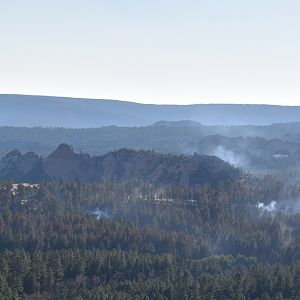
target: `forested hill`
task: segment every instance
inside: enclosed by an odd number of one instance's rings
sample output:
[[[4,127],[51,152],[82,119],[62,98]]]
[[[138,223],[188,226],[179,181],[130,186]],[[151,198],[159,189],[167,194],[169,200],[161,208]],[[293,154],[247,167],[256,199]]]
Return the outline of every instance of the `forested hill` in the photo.
[[[138,151],[123,149],[106,154],[102,156],[91,156],[87,154],[79,154],[74,152],[70,145],[65,144],[61,144],[54,152],[44,159],[32,152],[21,154],[18,150],[14,150],[6,155],[0,162],[0,180],[29,181],[57,180],[94,182],[106,180],[116,180],[116,181],[135,178],[158,184],[181,185],[194,185],[208,183],[213,185],[223,181],[231,181],[240,178],[241,172],[236,168],[216,157],[212,156],[198,155],[188,156],[168,154],[164,154],[148,151]]]
[[[265,125],[274,123],[293,122],[300,122],[300,107],[295,107],[268,105],[230,105],[208,104],[186,105],[147,105],[123,101],[109,100],[78,99],[70,98],[37,96],[15,95],[3,95],[0,95],[0,126],[23,126],[27,127],[38,126],[67,127],[65,128],[87,128],[113,125],[120,126],[145,126],[161,120],[169,121],[188,120],[199,122],[206,125],[249,125],[247,124]]]
[[[167,152],[189,154],[196,152],[202,153],[199,144],[203,138],[212,135],[220,135],[226,137],[261,137],[268,140],[277,139],[283,140],[280,148],[284,148],[289,146],[286,141],[298,143],[300,139],[300,123],[295,123],[275,124],[268,126],[207,126],[187,121],[179,121],[177,122],[162,122],[156,123],[151,126],[135,127],[123,127],[111,126],[99,128],[75,129],[68,128],[20,127],[0,127],[0,158],[16,147],[21,152],[33,151],[39,155],[46,156],[50,154],[56,146],[62,143],[66,143],[72,145],[76,151],[81,151],[95,155],[102,155],[111,151],[122,148],[153,150],[160,152]]]

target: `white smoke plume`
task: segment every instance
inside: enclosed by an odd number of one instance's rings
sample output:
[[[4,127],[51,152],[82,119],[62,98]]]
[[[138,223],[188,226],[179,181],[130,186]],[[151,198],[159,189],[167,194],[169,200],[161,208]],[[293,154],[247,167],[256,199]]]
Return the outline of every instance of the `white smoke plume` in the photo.
[[[256,208],[262,213],[266,212],[270,213],[274,215],[280,212],[289,215],[297,214],[300,213],[300,201],[296,199],[296,200],[275,201],[271,201],[269,204],[265,204],[261,202],[257,202]]]
[[[100,209],[96,209],[91,212],[94,216],[95,214],[96,219],[99,219],[103,218],[108,219],[109,217],[109,216],[108,212],[104,211]]]
[[[273,201],[271,202],[267,205],[261,202],[258,202],[256,206],[261,212],[268,212],[272,214],[275,214],[276,213],[278,209],[277,206],[277,202],[275,201]]]
[[[246,167],[247,163],[246,164],[246,159],[244,158],[240,155],[238,155],[233,152],[229,150],[224,149],[222,146],[217,146],[211,154],[216,156],[223,160],[228,162],[233,165],[237,167]]]

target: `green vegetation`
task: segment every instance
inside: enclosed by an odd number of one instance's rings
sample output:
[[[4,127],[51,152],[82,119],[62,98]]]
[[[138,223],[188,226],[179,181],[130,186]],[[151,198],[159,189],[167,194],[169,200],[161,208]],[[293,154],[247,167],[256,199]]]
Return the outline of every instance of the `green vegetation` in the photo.
[[[243,181],[221,184],[214,187],[207,185],[193,187],[181,186],[158,186],[137,180],[103,184],[57,182],[34,185],[3,183],[0,190],[0,299],[7,299],[205,299],[300,299],[300,242],[299,238],[300,216],[295,209],[292,215],[281,212],[274,214],[261,211],[257,206],[258,201],[269,203],[274,200],[283,205],[289,201],[299,202],[300,187],[281,184],[270,177],[260,180],[249,178]]]

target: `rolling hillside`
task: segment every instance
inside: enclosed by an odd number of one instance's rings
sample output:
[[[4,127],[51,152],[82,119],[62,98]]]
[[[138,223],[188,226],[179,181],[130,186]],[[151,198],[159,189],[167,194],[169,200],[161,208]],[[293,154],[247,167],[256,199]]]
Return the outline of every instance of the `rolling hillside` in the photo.
[[[300,121],[300,107],[277,106],[271,105],[237,105],[225,104],[227,105],[213,104],[181,105],[149,105],[130,102],[110,100],[80,99],[56,97],[16,95],[3,95],[0,95],[0,126],[23,126],[27,127],[38,126],[66,127],[67,128],[88,128],[114,125],[119,126],[145,126],[162,120],[169,121],[189,120],[207,125],[265,125],[274,123],[293,122]]]

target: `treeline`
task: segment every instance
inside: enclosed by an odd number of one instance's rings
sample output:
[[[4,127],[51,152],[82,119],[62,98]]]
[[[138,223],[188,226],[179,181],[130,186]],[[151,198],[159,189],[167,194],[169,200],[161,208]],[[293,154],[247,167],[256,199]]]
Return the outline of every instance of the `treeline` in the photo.
[[[0,153],[6,154],[13,149],[16,148],[23,152],[33,151],[40,155],[47,156],[61,143],[66,143],[74,146],[74,150],[95,155],[102,155],[111,151],[122,148],[151,150],[155,150],[161,152],[168,152],[193,154],[196,149],[189,151],[188,145],[193,148],[192,142],[201,139],[204,135],[202,128],[188,127],[179,128],[150,126],[144,127],[121,127],[111,126],[99,128],[79,129],[64,128],[38,127],[29,128],[27,127],[0,127],[0,137],[1,141],[0,149]],[[183,151],[185,147],[188,151]]]
[[[142,254],[137,252],[116,250],[108,251],[96,249],[92,250],[65,250],[28,253],[23,250],[7,251],[0,255],[1,270],[0,279],[0,291],[1,299],[16,299],[25,295],[31,295],[32,299],[190,299],[299,299],[300,262],[287,266],[279,265],[259,265],[254,258],[225,256],[218,256],[197,260],[179,259],[170,254]]]
[[[296,213],[291,214],[279,213],[273,215],[258,208],[256,202],[261,201],[267,204],[275,200],[282,203],[289,200],[299,201],[300,187],[281,184],[270,177],[260,180],[249,178],[241,181],[216,186],[180,187],[159,187],[139,181],[108,182],[99,184],[53,182],[35,185],[14,185],[8,182],[0,184],[0,299],[196,299],[300,299],[300,215]]]
[[[95,155],[102,155],[113,150],[122,148],[155,150],[161,152],[171,152],[192,154],[196,151],[202,150],[199,144],[203,137],[208,136],[213,139],[218,135],[225,137],[261,137],[268,140],[275,139],[298,143],[300,134],[300,123],[284,123],[267,126],[206,126],[202,125],[192,126],[185,125],[185,122],[178,126],[174,123],[162,122],[155,126],[133,127],[128,127],[106,126],[108,127],[82,129],[42,127],[22,127],[0,126],[0,157],[15,148],[19,149],[21,152],[34,151],[40,155],[47,156],[55,149],[58,144],[65,143],[73,145],[76,151],[81,151]],[[276,144],[279,140],[268,143],[262,139],[256,139],[270,146],[274,144],[274,151],[280,150]],[[288,144],[282,148],[289,150]],[[245,155],[250,150],[246,147]],[[250,147],[256,144],[253,140]],[[235,144],[232,140],[229,144]],[[263,149],[259,144],[258,148]]]

